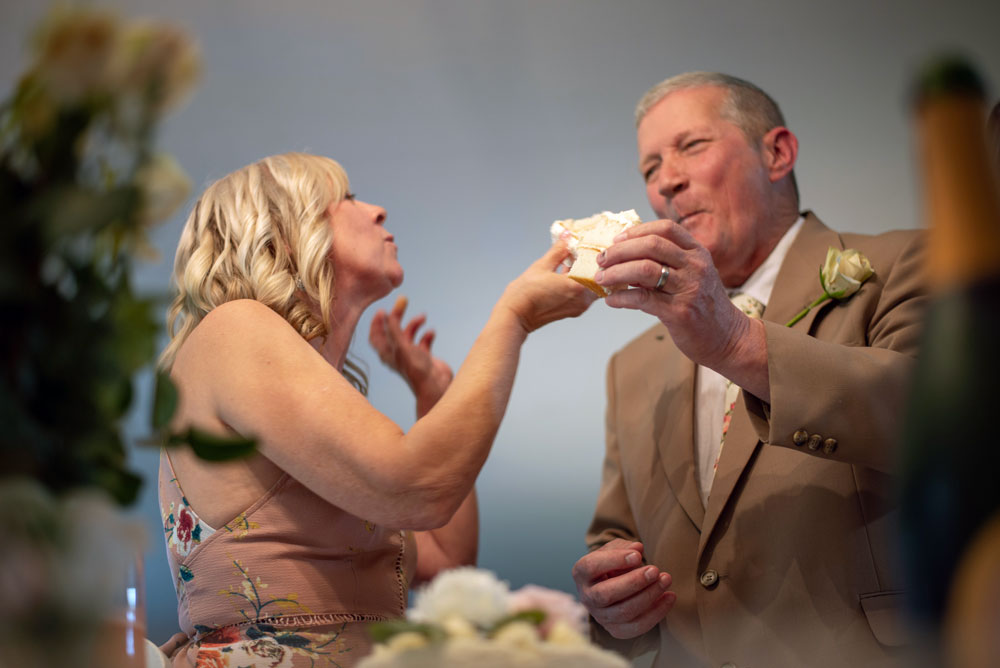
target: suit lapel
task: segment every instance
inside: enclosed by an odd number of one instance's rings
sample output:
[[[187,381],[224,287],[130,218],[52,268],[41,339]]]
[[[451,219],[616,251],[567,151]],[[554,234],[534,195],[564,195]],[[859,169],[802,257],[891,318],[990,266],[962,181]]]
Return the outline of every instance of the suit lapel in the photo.
[[[761,446],[742,400],[738,399],[722,453],[720,458],[708,501],[698,549],[699,558],[729,498],[732,494],[741,476],[757,449]]]
[[[812,212],[806,212],[804,223],[781,265],[764,314],[764,320],[784,325],[822,293],[819,272],[830,246],[842,249],[843,243],[838,234],[827,228]],[[706,508],[699,549],[700,556],[722,512],[754,454],[761,446],[740,393]],[[822,307],[816,307],[792,328],[805,332],[811,331],[812,325]]]
[[[829,247],[843,249],[843,241],[837,233],[829,229],[812,212],[806,212],[804,223],[781,265],[763,319],[784,325],[806,306],[819,297],[822,291],[819,274]],[[816,317],[828,303],[814,308],[805,317],[792,327],[797,330],[809,332]]]
[[[698,489],[694,465],[693,411],[694,401],[694,379],[695,365],[676,349],[667,331],[663,328],[663,337],[658,343],[671,349],[672,354],[664,355],[664,366],[645,375],[650,383],[646,393],[653,403],[648,414],[653,416],[652,428],[659,458],[670,486],[679,503],[696,527],[700,528],[704,519],[704,509]]]

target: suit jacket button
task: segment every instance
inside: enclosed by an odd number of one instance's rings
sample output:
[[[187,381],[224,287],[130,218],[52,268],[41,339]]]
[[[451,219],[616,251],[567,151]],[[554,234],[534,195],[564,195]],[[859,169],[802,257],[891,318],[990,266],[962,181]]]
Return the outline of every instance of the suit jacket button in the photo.
[[[838,444],[837,440],[833,438],[827,438],[823,444],[823,452],[826,454],[831,454],[836,451]]]
[[[822,436],[818,434],[814,434],[809,437],[807,445],[810,450],[814,451],[818,450],[822,439]]]
[[[707,589],[712,589],[717,585],[719,578],[717,571],[713,569],[708,569],[701,574],[700,579],[700,584]]]
[[[800,446],[804,445],[807,441],[809,436],[807,431],[803,429],[799,429],[794,433],[792,438],[793,442],[796,446]]]

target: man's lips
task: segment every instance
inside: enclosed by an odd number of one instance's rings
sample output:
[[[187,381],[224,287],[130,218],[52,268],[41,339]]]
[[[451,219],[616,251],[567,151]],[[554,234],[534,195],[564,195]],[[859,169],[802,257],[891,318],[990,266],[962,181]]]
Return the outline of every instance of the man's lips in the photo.
[[[698,210],[679,216],[676,220],[677,223],[683,226],[692,218],[702,213],[702,210]]]

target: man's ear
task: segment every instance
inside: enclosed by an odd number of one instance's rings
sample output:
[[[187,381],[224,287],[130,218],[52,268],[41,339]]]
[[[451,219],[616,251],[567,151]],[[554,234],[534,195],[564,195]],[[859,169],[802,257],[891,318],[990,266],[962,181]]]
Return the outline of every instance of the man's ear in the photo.
[[[769,171],[770,182],[775,183],[788,175],[793,169],[797,158],[798,144],[797,137],[787,127],[778,126],[768,131],[761,140],[762,152]]]

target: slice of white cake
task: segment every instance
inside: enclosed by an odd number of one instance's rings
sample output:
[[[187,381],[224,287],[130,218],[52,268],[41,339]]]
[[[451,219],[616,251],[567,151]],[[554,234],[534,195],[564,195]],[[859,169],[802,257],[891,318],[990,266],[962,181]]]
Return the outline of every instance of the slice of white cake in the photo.
[[[598,254],[612,244],[614,237],[626,229],[642,222],[634,209],[614,213],[605,211],[586,218],[558,220],[551,225],[550,230],[553,242],[561,238],[566,241],[573,259],[568,276],[602,297],[627,286],[607,288],[596,283],[593,278],[599,268],[596,259]]]

